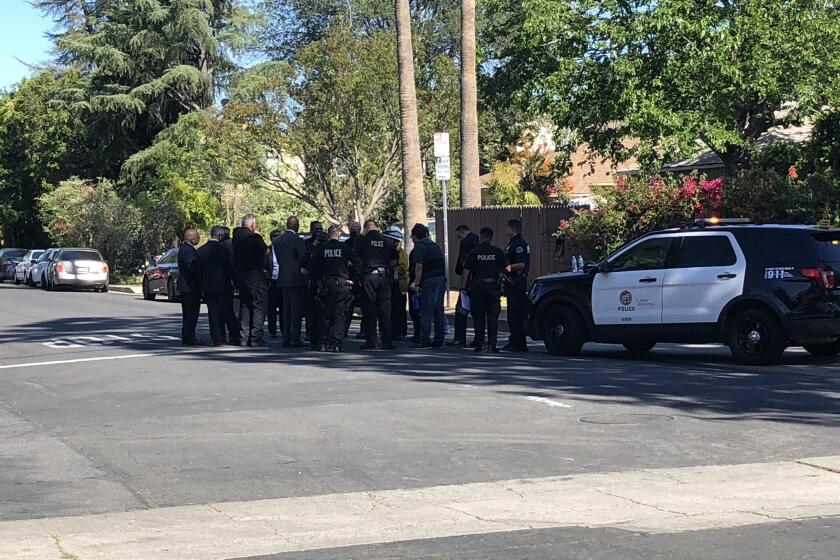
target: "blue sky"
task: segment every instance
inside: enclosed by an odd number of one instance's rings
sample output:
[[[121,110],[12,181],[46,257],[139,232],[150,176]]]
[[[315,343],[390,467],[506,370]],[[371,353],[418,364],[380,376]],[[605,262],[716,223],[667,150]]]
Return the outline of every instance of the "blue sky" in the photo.
[[[37,64],[45,62],[49,59],[50,41],[43,35],[52,29],[53,25],[51,20],[43,16],[29,4],[27,0],[0,0],[3,10],[0,16],[0,89],[5,89],[29,75],[30,70],[15,58],[16,57],[28,63]]]

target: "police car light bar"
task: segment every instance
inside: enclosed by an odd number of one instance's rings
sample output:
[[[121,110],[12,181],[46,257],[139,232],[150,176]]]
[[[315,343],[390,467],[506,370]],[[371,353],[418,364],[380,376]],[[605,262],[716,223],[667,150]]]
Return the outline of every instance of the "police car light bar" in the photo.
[[[694,220],[693,225],[696,226],[703,227],[707,226],[724,225],[753,224],[752,220],[748,218],[725,218],[712,217],[708,218],[698,218]]]

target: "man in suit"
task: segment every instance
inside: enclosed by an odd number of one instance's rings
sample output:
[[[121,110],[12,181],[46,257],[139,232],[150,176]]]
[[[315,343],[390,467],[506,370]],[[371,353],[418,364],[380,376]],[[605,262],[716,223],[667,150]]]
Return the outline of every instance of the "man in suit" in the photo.
[[[361,282],[356,282],[351,289],[351,296],[345,311],[345,338],[346,338],[353,319],[354,311],[356,307],[363,307],[363,292],[361,288]],[[347,247],[355,251],[356,244],[361,237],[361,223],[357,221],[353,221],[348,224],[349,237],[344,242]],[[360,332],[356,336],[357,340],[365,338],[364,330],[360,328]],[[361,276],[361,271],[354,271],[353,273],[357,278]]]
[[[306,253],[305,241],[298,236],[299,220],[293,216],[287,219],[287,230],[272,243],[279,262],[280,270],[280,285],[282,289],[283,305],[283,347],[303,347],[304,343],[301,339],[301,326],[306,290],[307,280],[301,269],[301,265]]]
[[[200,265],[195,247],[199,242],[199,233],[194,229],[187,229],[184,234],[184,241],[181,245],[178,252],[178,263],[179,273],[177,286],[180,296],[182,311],[182,325],[181,338],[183,346],[199,346],[203,344],[197,339],[195,331],[200,312],[202,283]]]
[[[257,233],[257,222],[255,216],[248,213],[242,220],[242,226],[234,231],[233,243],[235,268],[239,284],[240,300],[240,329],[242,340],[249,346],[267,346],[263,336],[264,313],[266,308],[267,284],[264,267],[268,248],[261,235]]]
[[[202,273],[201,278],[201,286],[208,310],[210,334],[213,346],[222,346],[225,342],[223,323],[223,308],[226,289],[231,284],[232,269],[225,250],[220,243],[223,232],[222,226],[214,226],[211,230],[210,238],[207,243],[198,249],[198,257]]]
[[[308,265],[303,265],[303,271],[306,276],[306,295],[304,303],[305,330],[306,338],[309,339],[311,345],[315,345],[318,337],[313,334],[318,326],[318,321],[316,317],[318,310],[315,304],[317,292],[317,287],[313,282],[308,269]],[[304,240],[305,246],[305,254],[304,261],[308,263],[315,249],[315,245],[321,240],[326,241],[323,226],[321,222],[317,220],[310,222],[309,237]]]
[[[282,334],[282,290],[279,284],[280,270],[279,262],[274,249],[274,241],[283,233],[278,230],[273,230],[270,234],[270,241],[271,243],[266,260],[266,271],[269,283],[268,300],[268,312],[267,314],[269,335],[273,338],[277,338],[278,332],[278,323]]]
[[[237,288],[237,281],[234,268],[234,264],[233,242],[231,237],[229,228],[223,226],[220,240],[220,244],[225,252],[225,256],[231,275],[230,281],[227,284],[223,295],[222,308],[222,323],[221,330],[222,334],[226,336],[227,343],[234,346],[240,346],[242,343],[239,322],[234,305],[234,293]]]
[[[460,242],[459,252],[454,272],[462,278],[462,284],[456,307],[453,345],[467,346],[467,317],[470,312],[462,307],[462,295],[467,288],[463,281],[464,271],[464,265],[470,251],[479,245],[480,241],[479,237],[474,233],[470,229],[467,225],[460,225],[455,229],[456,236]]]

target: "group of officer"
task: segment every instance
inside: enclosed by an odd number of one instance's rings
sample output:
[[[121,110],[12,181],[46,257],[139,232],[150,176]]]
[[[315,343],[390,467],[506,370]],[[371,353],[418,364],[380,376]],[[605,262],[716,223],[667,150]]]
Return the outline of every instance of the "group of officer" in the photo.
[[[283,347],[309,347],[316,351],[341,352],[355,305],[362,306],[363,349],[394,349],[394,340],[404,338],[407,328],[406,291],[412,294],[409,308],[414,326],[414,348],[444,347],[443,296],[447,287],[443,253],[429,237],[429,229],[419,223],[410,231],[416,248],[407,256],[402,247],[402,232],[393,225],[382,234],[375,222],[350,223],[350,237],[342,241],[341,226],[331,225],[325,232],[319,221],[310,224],[310,236],[304,240],[298,233],[298,218],[288,218],[286,232],[272,231],[268,246],[257,231],[256,217],[248,214],[232,234],[223,226],[212,227],[210,240],[198,249],[199,236],[195,230],[187,230],[178,255],[179,272],[178,285],[183,313],[182,344],[201,345],[195,334],[202,296],[207,305],[212,345],[268,346],[262,335],[266,317],[270,335],[282,334]],[[521,222],[511,219],[506,226],[510,242],[504,251],[492,245],[494,232],[485,226],[476,236],[467,226],[458,226],[455,234],[462,240],[455,272],[461,276],[461,290],[456,311],[455,339],[450,344],[473,346],[476,352],[498,352],[497,337],[501,295],[507,296],[510,339],[504,350],[526,352],[525,321],[527,277],[530,265],[530,248],[521,235]],[[472,313],[476,339],[468,345],[466,339],[466,317]],[[238,291],[238,309],[233,305]]]

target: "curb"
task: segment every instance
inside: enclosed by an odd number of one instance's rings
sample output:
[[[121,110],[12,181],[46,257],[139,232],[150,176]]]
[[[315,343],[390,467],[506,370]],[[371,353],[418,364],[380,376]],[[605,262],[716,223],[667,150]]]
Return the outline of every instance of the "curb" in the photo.
[[[139,286],[117,286],[111,285],[109,287],[109,291],[112,292],[128,294],[142,294],[142,288]]]

